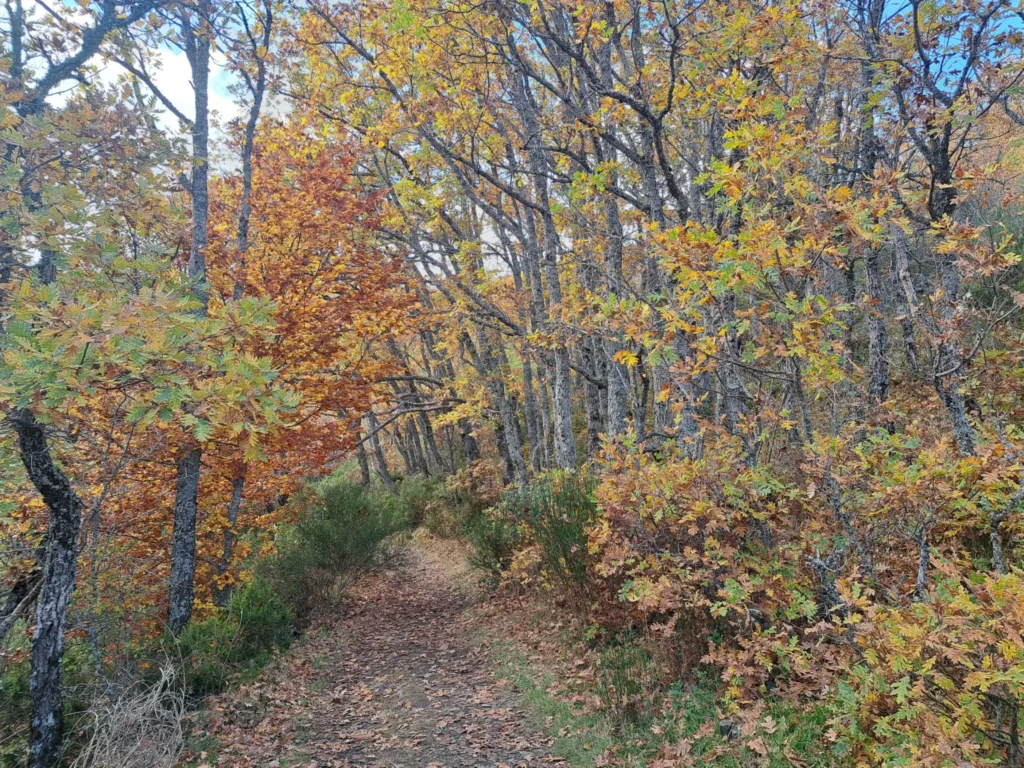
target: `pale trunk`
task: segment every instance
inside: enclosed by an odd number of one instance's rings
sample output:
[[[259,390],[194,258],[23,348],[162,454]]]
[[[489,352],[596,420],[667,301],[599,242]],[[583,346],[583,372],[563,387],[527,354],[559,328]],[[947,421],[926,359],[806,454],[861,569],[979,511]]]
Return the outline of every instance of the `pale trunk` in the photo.
[[[205,30],[197,33],[191,19],[183,16],[182,29],[186,55],[191,67],[195,101],[195,119],[192,130],[192,158],[189,190],[192,207],[192,240],[187,272],[198,307],[197,314],[205,318],[209,301],[205,259],[209,205],[208,190],[209,91],[210,41]],[[202,449],[196,445],[178,459],[170,576],[168,593],[169,603],[168,626],[177,635],[191,619],[194,588],[196,545],[196,519]]]

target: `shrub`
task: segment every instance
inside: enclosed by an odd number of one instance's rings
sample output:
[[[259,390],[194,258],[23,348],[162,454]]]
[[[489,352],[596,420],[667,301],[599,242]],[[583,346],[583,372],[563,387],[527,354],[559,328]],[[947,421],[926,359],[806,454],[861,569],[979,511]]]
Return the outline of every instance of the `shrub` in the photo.
[[[133,686],[115,698],[94,700],[85,716],[83,725],[91,737],[72,764],[73,768],[173,768],[183,747],[182,721],[185,711],[185,697],[172,666],[168,664],[162,668],[160,677],[155,682]]]
[[[499,505],[498,515],[507,520],[524,524],[536,546],[540,575],[545,582],[555,583],[574,594],[586,590],[589,563],[587,529],[595,520],[597,509],[593,494],[595,483],[586,475],[564,472],[556,472],[541,478],[525,488],[508,491]]]
[[[19,768],[24,765],[28,739],[28,723],[30,716],[28,635],[23,621],[19,621],[8,637],[6,647],[0,648],[0,735],[0,768]]]
[[[260,668],[276,648],[283,648],[289,646],[294,630],[294,619],[292,611],[273,591],[263,578],[255,578],[233,594],[226,609],[217,615],[189,624],[177,639],[177,651],[181,656],[185,679],[191,692],[197,695],[219,692],[225,688],[232,676]]]
[[[399,482],[397,501],[408,517],[410,526],[418,526],[422,524],[433,506],[439,503],[443,504],[444,496],[444,483],[425,476],[418,475],[404,478]]]
[[[469,560],[473,566],[487,572],[494,581],[498,581],[511,567],[513,556],[522,542],[522,535],[517,524],[501,514],[493,510],[477,517],[469,528],[468,537],[473,549]]]
[[[322,486],[319,493],[306,502],[295,524],[282,527],[277,538],[277,553],[262,564],[261,569],[277,593],[292,609],[300,624],[306,624],[315,617],[335,607],[346,586],[358,575],[392,557],[396,550],[388,544],[388,539],[409,526],[406,501],[388,494],[364,490],[359,486],[344,482],[331,482]]]
[[[424,528],[433,534],[442,538],[454,538],[470,534],[485,505],[471,488],[466,488],[460,479],[449,478],[442,480],[421,476],[404,478],[399,485],[397,499],[399,506],[406,511],[411,526]]]
[[[1021,733],[1024,728],[1024,579],[1019,571],[997,577],[979,573],[962,574],[952,563],[936,561],[939,578],[923,600],[902,606],[879,606],[861,600],[862,620],[857,628],[862,657],[839,687],[837,729],[857,760],[876,765],[927,765],[931,766],[988,765],[1021,766],[1024,762]]]
[[[626,638],[624,642],[610,646],[599,653],[597,665],[597,693],[603,709],[617,727],[648,722],[652,716],[657,685],[654,662],[647,650],[636,641]]]

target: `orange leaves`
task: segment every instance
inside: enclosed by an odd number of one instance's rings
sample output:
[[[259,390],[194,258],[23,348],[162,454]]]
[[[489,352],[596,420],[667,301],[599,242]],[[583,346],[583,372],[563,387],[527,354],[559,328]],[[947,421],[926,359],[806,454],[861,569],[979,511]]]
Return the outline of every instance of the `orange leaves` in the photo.
[[[292,125],[269,123],[257,143],[252,206],[253,244],[241,255],[230,238],[224,237],[211,245],[211,279],[224,296],[237,291],[272,303],[273,335],[246,340],[251,353],[268,356],[280,370],[282,382],[302,393],[305,406],[328,412],[344,411],[368,400],[365,381],[373,378],[363,344],[383,331],[397,333],[414,299],[401,288],[401,267],[373,243],[371,229],[375,222],[375,200],[357,192],[349,175],[354,159],[346,148],[305,136]],[[223,198],[215,210],[215,221],[230,223],[233,219],[237,179],[227,178],[218,183]]]

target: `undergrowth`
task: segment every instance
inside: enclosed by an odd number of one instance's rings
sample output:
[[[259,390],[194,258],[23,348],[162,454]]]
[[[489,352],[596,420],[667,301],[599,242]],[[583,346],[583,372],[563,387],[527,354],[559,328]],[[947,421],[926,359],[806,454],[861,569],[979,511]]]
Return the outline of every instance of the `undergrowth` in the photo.
[[[398,550],[397,538],[410,527],[413,508],[421,508],[435,491],[420,482],[406,482],[397,497],[378,488],[364,489],[338,476],[316,483],[294,502],[298,508],[294,522],[278,524],[273,553],[253,557],[244,565],[251,578],[237,586],[222,609],[197,617],[177,636],[151,637],[126,648],[120,638],[69,636],[63,659],[66,731],[74,736],[67,745],[67,758],[74,759],[84,745],[91,745],[89,754],[110,753],[111,744],[131,743],[132,735],[115,732],[131,720],[126,703],[134,703],[140,691],[153,692],[170,664],[191,704],[236,684],[250,682],[276,653],[285,650],[312,621],[336,608],[354,578],[394,559]],[[23,621],[10,633],[0,656],[0,768],[19,768],[24,764],[28,735],[29,678],[28,633]],[[97,649],[115,649],[116,659],[98,656]],[[158,732],[173,733],[173,726]]]
[[[598,520],[593,481],[582,474],[552,473],[523,488],[507,491],[498,504],[479,518],[467,537],[473,548],[471,560],[493,587],[511,581],[542,589],[529,592],[531,599],[522,609],[535,633],[526,646],[545,643],[545,652],[527,655],[522,644],[502,638],[492,643],[503,674],[523,692],[525,704],[549,730],[558,754],[574,766],[706,765],[733,768],[750,765],[773,766],[831,766],[837,755],[823,737],[832,711],[820,704],[809,703],[799,708],[771,695],[744,711],[724,707],[716,668],[690,661],[682,667],[664,654],[665,648],[649,638],[642,625],[609,629],[592,623],[587,614],[601,597],[589,592],[596,564],[588,547],[588,529]],[[580,608],[566,625],[565,605]],[[561,626],[552,639],[551,625]]]
[[[497,582],[505,573],[556,587],[568,594],[581,598],[586,594],[589,561],[586,528],[594,519],[597,510],[593,495],[593,480],[582,474],[557,472],[537,479],[526,487],[507,490],[497,505],[479,517],[469,531],[468,538],[474,549],[471,559],[474,565],[488,573]],[[517,570],[514,558],[518,552],[528,553]]]
[[[345,482],[325,481],[311,500],[304,501],[296,523],[282,527],[276,538],[276,553],[257,563],[256,571],[267,579],[275,592],[290,608],[300,626],[308,625],[314,619],[335,609],[351,581],[368,570],[394,558],[397,551],[391,538],[410,527],[409,500],[374,489],[368,490]]]
[[[169,643],[169,654],[178,654],[185,679],[192,695],[204,695],[223,691],[234,678],[244,681],[252,678],[266,663],[276,650],[288,648],[294,634],[294,613],[263,578],[255,578],[233,594],[226,608],[215,615],[190,623],[178,637]]]
[[[554,751],[574,768],[610,765],[639,768],[660,764],[677,768],[691,765],[736,768],[758,765],[767,768],[824,768],[836,762],[824,739],[830,711],[820,706],[798,709],[780,702],[769,703],[747,727],[722,716],[716,681],[705,673],[696,674],[691,680],[652,685],[654,670],[651,660],[639,644],[628,643],[593,652],[588,660],[594,674],[582,674],[575,679],[549,657],[538,659],[513,640],[498,639],[490,645],[501,675],[522,693],[524,705],[551,737]],[[576,639],[563,631],[557,641],[566,655]]]

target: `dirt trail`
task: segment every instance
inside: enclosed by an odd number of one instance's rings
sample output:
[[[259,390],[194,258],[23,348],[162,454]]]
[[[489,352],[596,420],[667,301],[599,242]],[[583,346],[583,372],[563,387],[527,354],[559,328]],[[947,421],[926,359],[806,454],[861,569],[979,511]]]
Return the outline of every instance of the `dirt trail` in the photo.
[[[495,677],[487,649],[471,642],[470,591],[457,564],[462,557],[422,543],[411,546],[401,568],[372,575],[360,585],[342,618],[320,629],[280,661],[262,680],[216,702],[209,733],[221,745],[198,762],[221,766],[316,766],[320,768],[508,768],[559,765],[563,761],[551,756],[544,739],[517,705],[515,692]]]

